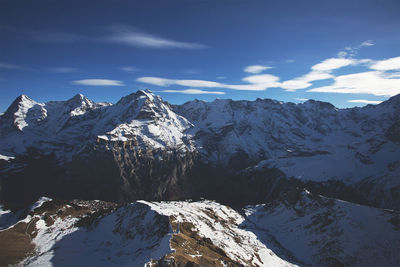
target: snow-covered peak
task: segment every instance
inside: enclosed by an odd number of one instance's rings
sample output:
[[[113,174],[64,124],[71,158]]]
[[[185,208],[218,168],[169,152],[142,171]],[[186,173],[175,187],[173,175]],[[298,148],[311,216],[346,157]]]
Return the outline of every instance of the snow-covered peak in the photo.
[[[20,110],[24,110],[28,109],[34,105],[38,103],[37,102],[27,96],[22,94],[16,98],[10,106],[5,113],[6,114],[14,114],[14,113],[19,111]]]
[[[85,96],[81,94],[76,94],[76,95],[66,101],[66,103],[74,104],[77,105],[81,105],[85,103],[94,103]]]
[[[186,139],[185,130],[193,126],[188,120],[174,112],[168,103],[164,102],[159,96],[156,96],[148,90],[140,90],[122,98],[114,105],[105,110],[105,115],[104,124],[100,124],[103,130],[109,129],[106,133],[98,136],[102,139],[113,141],[123,141],[135,139],[141,144],[147,147],[160,148],[172,147],[176,148],[188,145],[183,139]],[[112,128],[108,129],[111,124]]]
[[[303,103],[299,103],[298,105],[303,106],[308,108],[312,108],[321,110],[325,110],[336,111],[338,110],[335,106],[328,102],[318,101],[314,100],[310,99],[312,100],[308,100]]]
[[[64,102],[68,109],[69,108],[71,109],[70,114],[71,116],[75,116],[84,114],[87,110],[96,106],[96,103],[95,103],[83,95],[82,94],[78,94],[68,100]]]
[[[0,128],[8,127],[12,129],[16,129],[22,132],[24,128],[28,126],[30,122],[30,118],[28,116],[28,110],[37,110],[41,108],[41,105],[29,97],[25,95],[19,95],[10,106],[5,113],[1,118],[1,123]],[[37,112],[33,112],[32,116],[38,115]]]
[[[10,107],[4,116],[0,117],[1,134],[5,137],[0,143],[0,151],[7,156],[14,156],[25,151],[27,147],[34,147],[48,152],[54,152],[58,150],[57,154],[62,156],[66,154],[72,155],[87,145],[99,139],[110,141],[134,141],[140,148],[144,147],[154,149],[177,148],[184,149],[189,145],[185,131],[193,125],[183,117],[172,111],[170,105],[151,92],[147,91],[138,91],[122,98],[115,104],[96,103],[79,93],[67,101],[52,101],[45,103],[38,103],[25,96],[19,97]],[[15,126],[20,134],[13,133]]]
[[[147,90],[139,90],[135,92],[121,98],[116,104],[117,105],[128,105],[139,100],[150,102],[157,101],[162,101],[160,97],[154,95],[151,91]]]
[[[326,102],[310,100],[300,104],[286,103],[268,99],[258,99],[254,101],[235,101],[228,99],[218,99],[212,102],[194,100],[181,105],[172,106],[148,90],[141,90],[121,98],[115,105],[96,103],[79,94],[66,101],[54,101],[43,104],[36,102],[25,96],[20,96],[10,107],[6,114],[0,117],[3,137],[9,135],[11,126],[25,133],[18,142],[30,146],[36,143],[67,144],[79,150],[79,147],[99,138],[108,141],[123,141],[132,140],[141,146],[156,148],[189,147],[196,143],[197,150],[207,156],[209,160],[218,164],[227,164],[238,161],[242,163],[245,156],[247,166],[260,160],[281,158],[296,155],[309,155],[325,151],[333,152],[344,145],[359,142],[359,136],[368,135],[365,139],[384,135],[385,131],[398,119],[398,97],[394,97],[380,105],[349,109],[338,109]],[[0,144],[0,153],[9,156],[15,156],[15,153],[8,153],[16,142],[3,140]]]

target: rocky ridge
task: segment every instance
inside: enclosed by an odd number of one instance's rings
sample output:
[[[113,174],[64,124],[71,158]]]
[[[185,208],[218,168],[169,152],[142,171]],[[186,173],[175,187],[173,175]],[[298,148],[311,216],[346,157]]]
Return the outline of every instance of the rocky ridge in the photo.
[[[397,266],[400,262],[397,250],[400,246],[400,214],[397,212],[367,207],[320,196],[316,196],[306,191],[293,192],[267,205],[248,206],[241,210],[236,210],[212,201],[204,201],[192,202],[188,201],[154,202],[140,201],[123,205],[100,201],[59,201],[43,198],[29,210],[27,216],[7,225],[3,225],[0,231],[0,265],[18,264],[26,266],[72,266],[119,266],[123,265],[146,266],[384,266]],[[9,246],[11,238],[13,246]]]

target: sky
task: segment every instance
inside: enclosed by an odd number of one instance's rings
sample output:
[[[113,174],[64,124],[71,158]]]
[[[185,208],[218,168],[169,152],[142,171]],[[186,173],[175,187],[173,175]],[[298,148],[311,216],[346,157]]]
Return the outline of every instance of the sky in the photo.
[[[0,112],[4,112],[18,95],[25,94],[39,102],[54,100],[66,100],[80,93],[97,102],[104,101],[115,103],[122,97],[141,89],[149,89],[170,103],[178,104],[195,99],[211,101],[217,98],[245,99],[270,98],[282,101],[299,103],[311,99],[329,102],[340,108],[376,104],[400,93],[400,1],[394,0],[369,1],[339,0],[332,1],[260,0],[145,0],[141,1],[113,0],[67,0],[0,0]]]

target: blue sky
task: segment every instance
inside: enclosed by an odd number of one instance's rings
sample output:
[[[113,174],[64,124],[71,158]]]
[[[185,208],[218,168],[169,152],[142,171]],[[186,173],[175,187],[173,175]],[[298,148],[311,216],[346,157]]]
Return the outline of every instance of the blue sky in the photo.
[[[0,111],[4,111],[18,95],[25,94],[40,102],[52,100],[65,100],[80,92],[93,100],[115,102],[123,96],[140,89],[148,88],[171,103],[180,103],[197,98],[210,101],[216,98],[248,99],[271,98],[283,101],[300,102],[311,99],[331,102],[338,107],[362,106],[368,103],[378,103],[400,92],[400,1],[304,1],[218,0],[112,1],[100,0],[94,1],[0,0]]]

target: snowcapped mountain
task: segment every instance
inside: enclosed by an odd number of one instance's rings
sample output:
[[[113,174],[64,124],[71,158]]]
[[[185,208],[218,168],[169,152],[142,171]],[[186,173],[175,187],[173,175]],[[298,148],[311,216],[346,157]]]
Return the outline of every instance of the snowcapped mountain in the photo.
[[[44,153],[55,152],[58,157],[69,159],[74,155],[80,152],[88,143],[92,143],[99,139],[110,141],[119,141],[134,140],[139,147],[148,146],[152,148],[185,146],[185,129],[192,126],[187,120],[173,112],[167,103],[163,102],[160,98],[146,91],[137,91],[139,92],[124,97],[114,105],[107,103],[96,103],[79,94],[66,101],[53,101],[45,103],[38,103],[24,95],[17,98],[0,119],[1,133],[1,154],[14,155],[25,153],[28,147],[33,147]]]
[[[379,105],[369,105],[363,108],[339,109],[328,103],[310,100],[302,104],[284,103],[268,99],[252,101],[217,100],[213,102],[193,101],[176,107],[177,113],[184,115],[197,127],[190,129],[197,144],[207,156],[207,160],[212,163],[217,162],[239,170],[246,168],[261,169],[279,169],[288,177],[317,182],[339,181],[369,192],[364,197],[373,202],[383,196],[378,205],[400,208],[398,201],[400,189],[400,134],[400,96],[398,95]]]
[[[0,165],[1,201],[6,202],[17,197],[15,190],[31,201],[42,195],[85,198],[111,200],[170,200],[187,198],[210,197],[226,203],[233,203],[239,191],[243,196],[243,204],[256,203],[265,200],[264,196],[278,196],[272,189],[278,186],[285,188],[300,185],[327,195],[380,207],[400,209],[400,95],[396,96],[378,105],[369,105],[363,108],[339,109],[328,103],[311,100],[301,104],[285,103],[267,99],[252,101],[217,100],[209,102],[195,100],[181,105],[170,105],[149,91],[138,91],[123,98],[115,104],[94,102],[79,94],[69,100],[38,103],[24,95],[18,97],[0,118]],[[39,192],[21,192],[20,183],[38,187]],[[258,200],[254,196],[254,190],[260,190]]]
[[[30,266],[229,266],[399,266],[399,256],[400,184],[400,94],[378,105],[369,105],[363,108],[338,109],[328,103],[311,100],[301,104],[285,103],[268,99],[251,101],[216,100],[212,102],[193,101],[180,105],[170,105],[149,91],[139,91],[123,98],[115,104],[94,102],[79,94],[66,101],[37,102],[24,95],[17,98],[0,118],[0,235],[0,265],[19,264]],[[54,199],[44,198],[32,205],[40,197],[45,195]]]
[[[354,204],[311,194],[303,191],[292,194],[267,205],[248,206],[240,212],[212,201],[190,202],[186,201],[158,202],[137,201],[123,206],[101,201],[57,201],[44,198],[31,208],[27,216],[0,231],[0,265],[21,263],[25,266],[200,266],[397,266],[400,262],[400,258],[397,252],[400,245],[399,213]],[[14,241],[10,247],[10,240]]]

